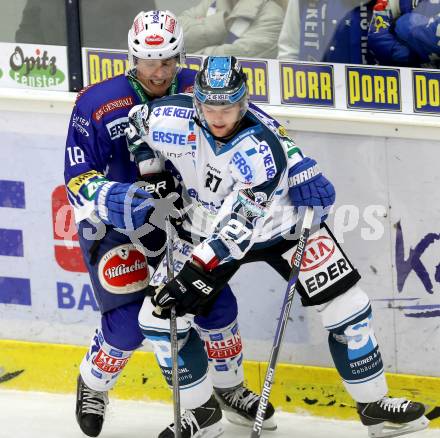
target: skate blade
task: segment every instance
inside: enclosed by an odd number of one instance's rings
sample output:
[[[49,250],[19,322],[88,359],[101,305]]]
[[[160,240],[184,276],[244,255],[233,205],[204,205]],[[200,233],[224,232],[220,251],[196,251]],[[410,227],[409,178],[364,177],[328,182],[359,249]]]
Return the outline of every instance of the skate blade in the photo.
[[[254,423],[254,419],[250,420],[232,411],[225,410],[224,415],[229,422],[236,425],[252,428]],[[277,425],[272,415],[268,420],[264,420],[262,428],[264,430],[272,431],[277,429]]]
[[[202,429],[197,432],[198,433],[194,435],[194,438],[216,438],[222,435],[223,435],[224,429],[221,423],[216,423],[212,425]]]
[[[386,422],[375,425],[369,426],[368,427],[369,438],[390,438],[408,434],[418,431],[423,430],[427,428],[429,424],[429,420],[424,416],[421,417],[408,423],[398,424]]]

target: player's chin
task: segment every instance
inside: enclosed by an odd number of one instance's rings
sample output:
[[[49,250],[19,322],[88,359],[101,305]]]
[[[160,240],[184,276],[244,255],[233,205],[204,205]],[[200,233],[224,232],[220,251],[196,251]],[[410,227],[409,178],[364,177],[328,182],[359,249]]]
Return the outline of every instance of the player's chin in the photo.
[[[211,129],[212,134],[217,137],[223,137],[227,135],[229,130],[226,126],[222,126],[220,127],[216,126],[212,126]]]
[[[171,84],[171,81],[166,80],[161,82],[159,81],[153,81],[149,80],[147,84],[147,87],[151,94],[152,94],[159,97],[165,95],[168,89]]]

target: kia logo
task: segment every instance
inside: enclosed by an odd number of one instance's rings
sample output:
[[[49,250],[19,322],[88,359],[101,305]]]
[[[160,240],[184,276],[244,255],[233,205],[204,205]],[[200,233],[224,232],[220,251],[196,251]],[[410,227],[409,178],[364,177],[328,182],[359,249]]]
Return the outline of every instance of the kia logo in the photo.
[[[335,250],[335,244],[331,238],[326,236],[320,236],[309,240],[307,244],[301,266],[301,270],[302,272],[314,270],[323,264],[328,261],[333,254]]]

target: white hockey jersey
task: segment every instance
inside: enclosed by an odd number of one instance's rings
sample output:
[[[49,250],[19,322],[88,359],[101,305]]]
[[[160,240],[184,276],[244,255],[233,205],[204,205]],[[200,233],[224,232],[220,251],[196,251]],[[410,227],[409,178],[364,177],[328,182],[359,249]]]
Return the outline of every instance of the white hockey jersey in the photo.
[[[186,202],[188,213],[182,227],[196,239],[207,238],[194,249],[193,255],[211,268],[223,262],[242,258],[251,247],[256,248],[272,244],[292,230],[297,221],[297,210],[292,207],[288,194],[287,170],[304,157],[279,124],[256,107],[252,105],[244,117],[243,128],[226,144],[217,142],[207,130],[195,123],[192,99],[189,95],[176,95],[157,100],[149,104],[147,127],[143,132],[141,172],[145,174],[158,171],[158,164],[169,160],[182,179],[183,197]],[[146,108],[139,107],[135,120],[141,113],[146,114]]]

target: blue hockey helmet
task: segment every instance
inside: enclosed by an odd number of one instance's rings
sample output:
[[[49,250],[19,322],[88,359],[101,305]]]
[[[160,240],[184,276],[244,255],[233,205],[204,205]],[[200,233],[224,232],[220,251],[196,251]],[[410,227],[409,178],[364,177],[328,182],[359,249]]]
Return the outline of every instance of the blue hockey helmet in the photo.
[[[240,115],[242,118],[248,109],[249,99],[249,95],[246,81],[247,79],[241,65],[235,57],[231,56],[227,57],[214,56],[210,56],[205,59],[202,69],[196,75],[194,87],[194,103],[197,114],[200,120],[204,119],[201,109],[201,104],[212,105],[228,105],[240,103]]]

